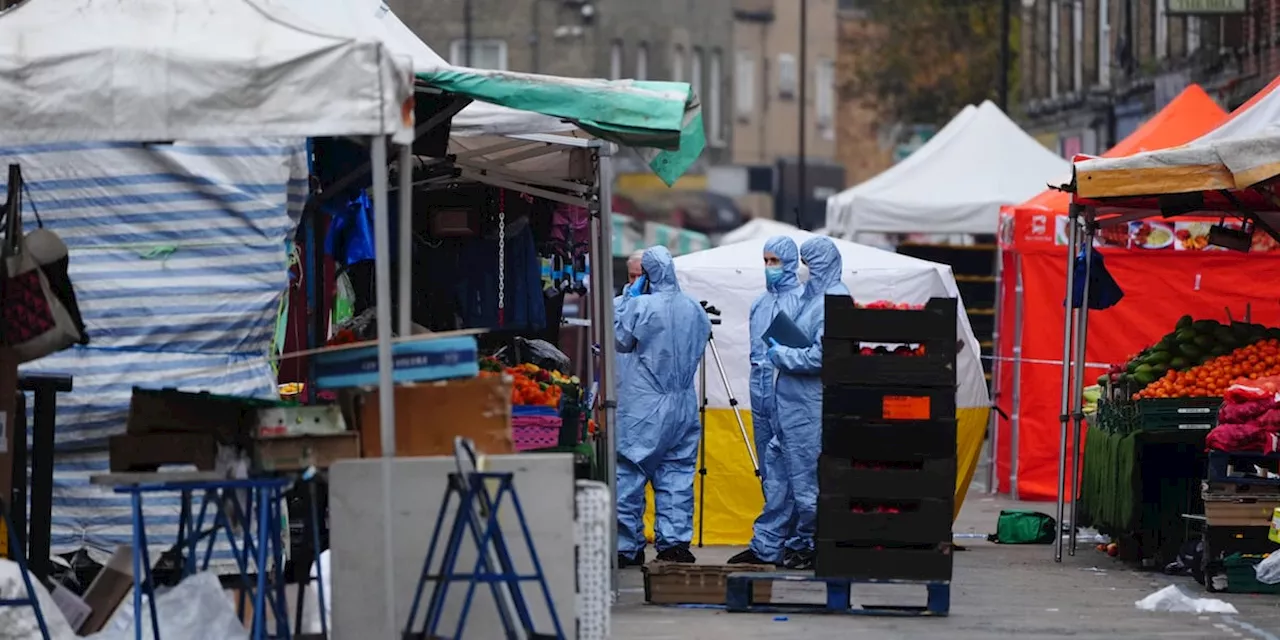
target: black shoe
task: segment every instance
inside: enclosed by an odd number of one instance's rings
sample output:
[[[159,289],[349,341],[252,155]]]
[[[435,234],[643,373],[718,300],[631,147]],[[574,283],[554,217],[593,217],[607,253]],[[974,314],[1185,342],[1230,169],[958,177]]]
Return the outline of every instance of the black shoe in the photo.
[[[658,552],[655,560],[666,562],[692,564],[696,563],[696,558],[689,550],[687,545],[680,544]]]
[[[771,565],[776,563],[766,561],[762,559],[751,549],[747,549],[735,555],[728,560],[727,564]]]
[[[812,550],[802,551],[789,551],[784,554],[784,565],[785,569],[803,571],[812,570],[814,563],[814,553]]]
[[[618,553],[618,569],[641,566],[645,565],[645,553],[643,548],[630,555],[623,553]]]

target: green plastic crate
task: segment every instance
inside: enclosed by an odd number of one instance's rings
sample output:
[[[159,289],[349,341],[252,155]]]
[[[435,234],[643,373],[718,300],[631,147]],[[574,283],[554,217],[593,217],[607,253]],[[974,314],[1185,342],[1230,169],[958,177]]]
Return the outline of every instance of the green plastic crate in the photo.
[[[1235,593],[1258,594],[1280,594],[1280,584],[1265,584],[1256,579],[1255,566],[1263,560],[1264,556],[1256,554],[1246,554],[1236,553],[1225,557],[1223,561],[1223,567],[1227,580],[1226,592]]]
[[[1217,426],[1219,410],[1223,402],[1222,398],[1201,397],[1201,398],[1145,399],[1136,401],[1139,425],[1143,431],[1202,431],[1207,432]]]
[[[1109,433],[1124,435],[1132,433],[1139,430],[1138,411],[1134,402],[1127,400],[1103,400],[1098,401],[1096,419],[1090,422],[1090,426]]]

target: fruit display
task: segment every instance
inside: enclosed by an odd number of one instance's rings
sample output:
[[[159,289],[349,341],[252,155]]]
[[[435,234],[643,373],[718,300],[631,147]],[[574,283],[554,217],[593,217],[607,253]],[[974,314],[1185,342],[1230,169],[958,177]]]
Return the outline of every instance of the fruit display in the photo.
[[[1218,412],[1218,425],[1206,436],[1206,446],[1213,450],[1241,452],[1246,451],[1264,452],[1271,434],[1280,433],[1280,377],[1237,378],[1223,393],[1223,403]]]
[[[1170,369],[1161,377],[1134,394],[1133,399],[1161,398],[1222,397],[1234,383],[1280,375],[1280,339],[1265,338],[1221,355],[1211,357],[1200,364],[1182,371]]]
[[[1097,413],[1097,404],[1102,395],[1102,387],[1098,385],[1093,385],[1082,390],[1082,397],[1083,401],[1082,408],[1082,412],[1086,414]]]
[[[879,300],[868,303],[855,303],[855,307],[867,309],[894,310],[922,310],[926,307],[921,304],[897,303],[887,300]]]
[[[1184,372],[1210,363],[1239,349],[1267,339],[1280,339],[1280,329],[1268,328],[1262,325],[1240,322],[1224,324],[1212,319],[1195,320],[1190,316],[1183,316],[1176,324],[1174,330],[1124,364],[1112,366],[1108,373],[1099,378],[1098,384],[1122,384],[1131,388],[1144,389],[1159,380],[1163,380],[1169,372]]]
[[[512,401],[514,405],[559,407],[565,390],[573,391],[577,389],[580,381],[576,376],[567,377],[557,371],[542,369],[535,365],[526,363],[513,367],[507,367],[494,358],[483,358],[480,362],[481,376],[492,376],[506,374],[512,376],[514,382]]]

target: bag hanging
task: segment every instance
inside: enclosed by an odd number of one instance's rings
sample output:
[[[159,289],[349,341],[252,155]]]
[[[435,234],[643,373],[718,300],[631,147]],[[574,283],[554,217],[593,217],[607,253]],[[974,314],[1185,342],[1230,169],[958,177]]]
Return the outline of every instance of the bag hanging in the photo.
[[[0,345],[14,354],[19,363],[29,362],[79,343],[88,343],[67,270],[69,260],[66,246],[57,235],[44,229],[37,214],[38,229],[27,236],[23,237],[21,219],[23,186],[20,168],[16,164],[9,167],[7,200],[3,211],[5,223],[3,241],[0,245]],[[53,275],[52,279],[45,273],[47,268]]]

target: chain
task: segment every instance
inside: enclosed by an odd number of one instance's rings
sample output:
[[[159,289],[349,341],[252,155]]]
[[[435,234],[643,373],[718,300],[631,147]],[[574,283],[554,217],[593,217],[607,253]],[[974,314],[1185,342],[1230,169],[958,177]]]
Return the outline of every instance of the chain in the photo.
[[[498,325],[501,329],[504,324],[505,294],[505,190],[499,189],[498,235]]]

